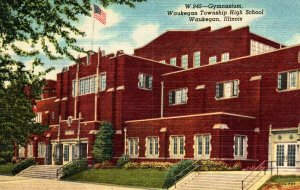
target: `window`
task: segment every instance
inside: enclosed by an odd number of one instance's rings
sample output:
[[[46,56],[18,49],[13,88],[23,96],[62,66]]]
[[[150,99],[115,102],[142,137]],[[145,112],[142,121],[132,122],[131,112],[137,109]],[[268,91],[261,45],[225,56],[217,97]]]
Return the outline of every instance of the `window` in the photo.
[[[79,95],[89,94],[90,93],[94,93],[95,91],[95,78],[93,75],[92,77],[82,78],[84,79],[79,79],[79,86],[80,92],[79,90]],[[76,80],[73,80],[72,85],[72,95],[75,96],[76,96]]]
[[[239,135],[235,135],[234,140],[234,158],[246,158],[247,150],[246,151],[247,147],[247,137],[245,136]]]
[[[210,141],[210,135],[208,134],[204,134],[206,135],[196,135],[195,142],[195,157],[199,158],[208,159],[210,158],[210,152],[211,148]]]
[[[106,73],[103,73],[99,75],[99,90],[101,91],[105,91],[106,89]]]
[[[238,96],[239,88],[239,81],[237,80],[232,80],[234,81],[230,81],[219,83],[216,84],[216,99],[229,98],[236,97]]]
[[[138,87],[138,88],[143,89],[151,90],[152,88],[153,77],[150,75],[142,73],[139,73],[138,80],[139,78]]]
[[[221,56],[221,60],[222,62],[227,61],[231,58],[229,58],[229,53],[227,52],[228,53],[223,53]]]
[[[170,91],[169,94],[169,105],[184,104],[188,103],[187,102],[187,98],[188,100],[187,95],[188,89],[186,88],[181,88],[183,89],[178,89]]]
[[[279,91],[287,90],[298,89],[299,89],[299,71],[297,70],[295,71],[286,72],[280,73],[278,75],[278,83],[277,87]]]
[[[264,53],[270,51],[275,50],[275,48],[264,44],[256,41],[255,40],[251,40],[250,43],[250,55],[254,55]]]
[[[64,145],[64,154],[63,155],[64,161],[69,161],[69,145]]]
[[[55,120],[55,112],[51,112],[51,120]]]
[[[166,64],[166,61],[165,60],[161,60],[160,62],[159,60],[159,63]]]
[[[188,55],[186,54],[187,55],[182,55],[181,60],[181,67],[185,69],[189,68],[188,67]]]
[[[36,113],[35,122],[38,123],[42,123],[42,112],[38,112]]]
[[[200,62],[201,64],[200,59],[200,51],[196,51],[198,52],[194,52],[194,56],[193,63],[194,68],[200,67]]]
[[[38,157],[45,157],[46,150],[46,146],[44,142],[39,142],[38,145]]]
[[[209,64],[215,64],[217,61],[217,56],[213,56],[209,57]]]
[[[33,145],[32,144],[28,144],[27,147],[27,156],[28,158],[32,158],[33,156]]]
[[[25,156],[25,148],[20,146],[19,145],[18,156],[20,158],[24,158]]]
[[[176,66],[176,57],[174,57],[170,59],[170,65]]]
[[[173,157],[184,157],[184,152],[185,154],[184,147],[184,136],[171,136],[170,145],[170,156]]]
[[[146,142],[146,157],[158,157],[159,152],[159,148],[158,137],[147,137]]]
[[[138,157],[139,151],[138,142],[138,138],[128,138],[128,152],[130,157]]]

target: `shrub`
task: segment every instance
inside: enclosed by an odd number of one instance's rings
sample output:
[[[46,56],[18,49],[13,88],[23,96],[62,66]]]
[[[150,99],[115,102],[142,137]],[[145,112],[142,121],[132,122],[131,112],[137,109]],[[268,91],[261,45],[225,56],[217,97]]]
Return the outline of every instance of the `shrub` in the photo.
[[[28,159],[26,159],[19,162],[13,166],[12,170],[12,174],[15,175],[25,169],[35,164],[35,160],[32,158]]]
[[[202,171],[226,171],[241,170],[241,164],[239,163],[235,163],[232,167],[225,163],[221,161],[206,160],[202,160],[201,162],[200,169]]]
[[[78,159],[80,160],[76,160],[72,162],[68,165],[66,165],[63,169],[63,173],[62,177],[64,178],[75,174],[76,173],[80,172],[86,169],[88,165],[87,159]]]
[[[129,162],[123,166],[125,167],[123,168],[128,169],[153,169],[164,170],[168,169],[173,165],[175,164],[168,162],[139,162],[141,163],[135,162]]]
[[[112,162],[108,161],[103,161],[105,162],[95,164],[94,168],[97,169],[105,169],[114,168],[114,164]]]
[[[113,141],[114,131],[111,123],[104,121],[102,123],[101,121],[100,131],[97,135],[94,143],[93,152],[93,156],[96,162],[102,162],[108,160],[109,160],[112,158],[113,150]]]
[[[121,168],[130,161],[130,159],[128,155],[123,155],[118,159],[117,163],[117,167],[120,168]]]
[[[6,162],[7,161],[3,158],[0,158],[0,164],[5,164]]]
[[[140,164],[136,162],[130,162],[126,163],[123,167],[123,168],[128,169],[136,169],[140,168]]]
[[[183,177],[184,176],[193,169],[194,169],[194,167],[190,167],[194,162],[191,160],[184,160],[172,166],[168,171],[166,175],[165,181],[163,187],[164,188],[168,188],[172,186],[175,182],[175,175],[177,180]],[[180,175],[177,174],[181,173],[180,174]]]

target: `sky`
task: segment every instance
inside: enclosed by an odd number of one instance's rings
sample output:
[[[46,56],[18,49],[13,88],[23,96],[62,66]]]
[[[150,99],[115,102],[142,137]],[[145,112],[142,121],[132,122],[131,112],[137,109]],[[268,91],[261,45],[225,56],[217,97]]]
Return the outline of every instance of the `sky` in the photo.
[[[102,24],[97,20],[94,21],[94,33],[93,30],[93,17],[81,17],[79,23],[74,23],[74,25],[86,33],[86,36],[77,38],[78,45],[88,50],[92,49],[92,38],[93,40],[93,50],[97,51],[99,47],[107,53],[116,53],[117,50],[124,50],[125,53],[132,54],[135,48],[141,47],[168,30],[195,30],[210,26],[215,29],[230,25],[234,28],[250,25],[250,31],[270,39],[286,45],[291,45],[300,43],[300,1],[296,0],[217,0],[148,0],[147,2],[137,3],[135,8],[130,8],[124,5],[112,5],[104,9],[101,7],[107,14],[106,26]],[[167,11],[197,11],[201,10],[208,11],[215,11],[207,8],[188,10],[185,8],[185,4],[199,4],[203,5],[216,4],[237,4],[242,6],[244,10],[253,10],[257,11],[264,10],[264,15],[242,15],[243,21],[239,22],[190,22],[188,16],[168,16]],[[50,61],[43,57],[42,58],[46,63],[44,67],[54,66],[56,69],[47,75],[48,79],[56,79],[56,73],[60,72],[63,67],[75,64],[66,58],[59,61]],[[25,62],[29,68],[31,59],[26,59]],[[41,67],[37,70],[42,70],[45,68]],[[99,5],[96,0],[94,2]],[[229,10],[227,9],[219,9],[222,10]],[[198,15],[197,17],[203,17]]]

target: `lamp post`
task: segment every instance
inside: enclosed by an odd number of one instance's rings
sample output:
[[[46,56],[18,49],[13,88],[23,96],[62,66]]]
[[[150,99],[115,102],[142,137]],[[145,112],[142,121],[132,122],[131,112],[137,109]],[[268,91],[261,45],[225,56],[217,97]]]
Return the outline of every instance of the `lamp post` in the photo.
[[[126,144],[127,134],[127,129],[125,126],[124,131],[124,155],[126,155],[127,143]]]

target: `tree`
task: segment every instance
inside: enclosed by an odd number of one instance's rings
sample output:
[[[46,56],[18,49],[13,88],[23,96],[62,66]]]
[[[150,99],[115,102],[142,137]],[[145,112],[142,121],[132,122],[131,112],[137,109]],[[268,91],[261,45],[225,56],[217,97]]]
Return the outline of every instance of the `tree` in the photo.
[[[108,160],[109,160],[112,158],[113,150],[113,141],[114,131],[111,123],[104,121],[100,123],[100,131],[97,135],[94,143],[93,150],[93,158],[94,158],[96,162],[102,162]]]
[[[84,52],[84,50],[76,44],[76,38],[85,34],[74,26],[74,23],[79,21],[80,16],[90,16],[91,8],[91,0],[54,0],[50,1],[42,0],[21,0],[23,1],[12,0],[0,1],[0,94],[0,144],[4,144],[8,142],[14,141],[20,144],[25,144],[30,134],[39,134],[47,128],[33,122],[34,115],[32,107],[34,103],[33,99],[38,99],[42,91],[43,83],[43,76],[53,68],[49,68],[44,72],[36,73],[34,68],[43,64],[40,57],[44,55],[51,60],[67,58],[76,62],[76,60],[70,51]],[[134,2],[141,2],[146,0],[98,0],[104,7],[114,4],[124,4],[134,8]],[[23,60],[28,57],[35,58],[32,62],[33,70],[26,70]],[[25,44],[27,48],[22,47]]]

